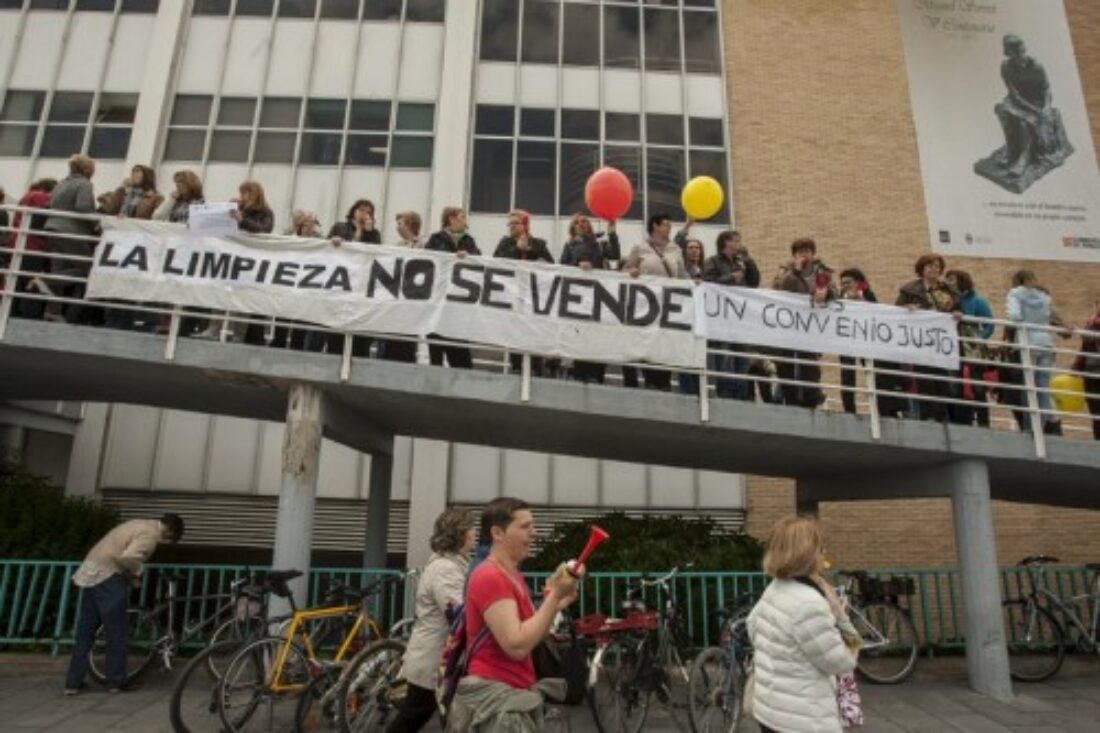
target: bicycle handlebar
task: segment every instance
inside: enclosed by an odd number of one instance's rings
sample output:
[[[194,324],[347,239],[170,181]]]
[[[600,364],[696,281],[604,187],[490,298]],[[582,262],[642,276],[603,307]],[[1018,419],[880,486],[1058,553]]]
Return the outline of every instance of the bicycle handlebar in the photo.
[[[662,576],[651,579],[643,577],[633,581],[631,585],[638,587],[652,587],[660,585],[665,585],[677,576],[683,571],[688,570],[694,566],[694,562],[690,562],[683,565],[674,566],[669,572]]]

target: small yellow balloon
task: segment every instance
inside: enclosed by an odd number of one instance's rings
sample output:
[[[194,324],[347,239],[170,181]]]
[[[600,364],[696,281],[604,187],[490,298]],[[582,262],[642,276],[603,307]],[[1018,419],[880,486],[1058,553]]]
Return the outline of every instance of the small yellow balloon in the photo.
[[[717,214],[723,205],[724,197],[721,185],[714,179],[708,176],[699,176],[694,178],[686,184],[682,192],[681,199],[682,206],[688,217],[694,220],[703,220],[708,219]]]
[[[1051,380],[1050,389],[1073,394],[1052,393],[1052,398],[1056,408],[1060,411],[1067,412],[1084,412],[1086,405],[1084,381],[1081,377],[1069,374],[1057,374]]]

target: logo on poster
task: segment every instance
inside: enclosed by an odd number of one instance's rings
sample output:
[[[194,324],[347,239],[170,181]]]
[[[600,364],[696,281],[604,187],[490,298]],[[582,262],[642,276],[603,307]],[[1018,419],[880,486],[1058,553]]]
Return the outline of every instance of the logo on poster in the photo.
[[[1095,249],[1100,250],[1100,238],[1088,237],[1079,237],[1067,236],[1063,238],[1063,246],[1069,248],[1076,248]]]

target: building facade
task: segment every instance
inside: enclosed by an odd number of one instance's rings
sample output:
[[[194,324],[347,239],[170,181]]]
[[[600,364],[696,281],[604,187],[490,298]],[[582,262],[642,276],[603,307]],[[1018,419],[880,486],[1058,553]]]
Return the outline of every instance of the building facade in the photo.
[[[327,228],[359,197],[374,200],[385,239],[394,237],[394,213],[415,209],[433,229],[444,205],[465,205],[481,249],[492,249],[513,206],[532,211],[534,232],[559,252],[571,213],[583,208],[583,181],[603,163],[629,174],[638,196],[620,228],[625,244],[640,240],[645,215],[665,210],[681,220],[677,196],[684,181],[699,173],[717,177],[728,192],[726,209],[696,232],[711,246],[717,233],[735,222],[767,278],[784,260],[791,239],[812,235],[831,266],[861,266],[882,298],[889,301],[930,243],[895,0],[802,3],[767,0],[152,0],[14,0],[0,5],[0,182],[11,196],[36,177],[62,174],[66,155],[81,149],[98,159],[97,190],[116,186],[133,163],[152,164],[165,190],[174,170],[193,169],[203,178],[208,200],[228,200],[246,178],[263,182],[282,231],[293,208],[313,210]],[[73,438],[39,437],[41,422],[22,438],[28,459],[66,453],[69,490],[103,496],[131,513],[169,505],[199,515],[202,543],[263,545],[271,534],[232,536],[232,515],[246,507],[273,525],[281,426],[121,405],[89,405],[68,422]],[[762,537],[775,519],[796,509],[790,482],[402,439],[395,458],[393,552],[416,546],[436,511],[448,503],[477,503],[504,493],[521,494],[558,517],[613,509],[708,513]],[[953,564],[955,555],[948,503],[932,501],[823,505],[837,563],[876,566]],[[1042,551],[1076,563],[1100,557],[1100,514],[999,503],[996,512],[1002,562]],[[948,266],[967,269],[999,315],[1012,270],[1027,265],[1049,284],[1064,316],[1081,323],[1100,296],[1100,266],[1085,264],[954,258]],[[325,443],[318,525],[318,547],[337,549],[348,535],[361,542],[368,457]],[[1065,0],[1095,140],[1100,140],[1100,8],[1087,0]]]
[[[117,187],[133,164],[152,165],[164,192],[178,169],[198,172],[208,201],[230,200],[244,180],[259,180],[276,215],[276,232],[287,229],[293,208],[314,211],[327,230],[359,198],[373,200],[384,239],[396,238],[394,214],[408,209],[422,214],[426,233],[436,226],[444,205],[468,208],[472,235],[491,254],[513,207],[530,211],[533,231],[559,253],[572,214],[584,209],[584,181],[603,164],[626,171],[637,191],[633,207],[618,227],[625,247],[642,239],[644,217],[663,210],[682,220],[678,195],[685,180],[705,173],[729,185],[729,135],[721,35],[721,10],[713,0],[661,3],[541,0],[167,0],[147,1],[4,3],[0,14],[0,156],[4,185],[13,195],[39,176],[62,176],[67,156],[82,151],[97,159],[96,191]],[[68,443],[52,437],[50,458],[40,459],[47,433],[37,425],[15,436],[32,466],[65,476],[71,493],[100,496],[130,515],[174,509],[189,517],[188,541],[202,545],[268,548],[274,528],[282,425],[125,405],[86,405],[68,426],[73,434],[67,470],[56,466]],[[421,556],[432,518],[447,504],[477,505],[504,494],[527,498],[545,522],[607,511],[706,513],[732,528],[743,525],[744,483],[741,476],[399,438],[396,450],[390,552]],[[362,546],[369,457],[326,441],[321,464],[316,549],[334,551]],[[721,213],[696,231],[709,241],[732,221],[732,197]],[[241,511],[257,519],[241,527]]]

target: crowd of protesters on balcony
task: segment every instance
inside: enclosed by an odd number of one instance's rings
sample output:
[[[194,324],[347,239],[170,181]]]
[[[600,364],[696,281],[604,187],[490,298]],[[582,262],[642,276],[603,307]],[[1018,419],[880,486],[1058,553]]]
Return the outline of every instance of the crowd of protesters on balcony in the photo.
[[[1004,319],[1014,323],[995,335],[994,313],[967,271],[949,269],[943,256],[925,253],[914,262],[914,279],[901,286],[893,304],[915,310],[932,310],[951,314],[959,324],[961,367],[958,372],[880,361],[875,364],[877,409],[881,415],[988,427],[992,398],[1010,406],[1021,430],[1031,430],[1025,383],[1018,332],[1025,329],[1043,432],[1060,435],[1061,425],[1048,390],[1056,355],[1055,337],[1071,338],[1076,328],[1057,313],[1050,293],[1029,269],[1014,273],[1005,303]],[[0,210],[0,243],[11,249],[20,235],[25,237],[15,292],[29,296],[15,300],[14,316],[155,332],[168,329],[168,316],[125,309],[121,303],[109,303],[105,310],[81,302],[99,227],[95,218],[33,213],[27,231],[21,235],[22,213]],[[718,234],[711,255],[705,242],[691,235],[690,219],[674,237],[671,216],[657,213],[648,218],[644,240],[625,250],[612,220],[601,233],[584,213],[574,214],[557,264],[587,270],[619,270],[633,277],[645,275],[757,289],[763,281],[760,270],[737,230]],[[187,224],[191,205],[206,203],[201,178],[191,170],[176,171],[167,196],[158,191],[154,169],[137,164],[118,186],[96,198],[92,182],[96,163],[85,155],[73,155],[66,178],[36,180],[18,201],[19,207]],[[710,341],[707,364],[719,398],[787,404],[816,409],[825,402],[819,353]],[[409,339],[379,339],[315,330],[300,322],[247,323],[206,310],[182,319],[182,335],[342,355],[345,338],[352,338],[352,356],[416,363],[419,344]],[[820,257],[814,239],[798,238],[790,245],[790,257],[770,283],[772,289],[805,295],[817,306],[838,299],[880,302],[863,271],[855,266],[836,272]],[[439,230],[423,236],[421,215],[410,210],[395,214],[399,245],[466,256],[483,254],[467,227],[466,211],[454,206],[443,208]],[[556,263],[549,244],[531,233],[531,217],[526,211],[513,210],[492,257]],[[345,243],[382,244],[374,203],[362,197],[328,230],[327,239],[336,247]],[[259,181],[241,182],[233,215],[242,233],[272,234],[275,217]],[[1082,374],[1095,439],[1100,440],[1100,338],[1084,333],[1073,370]],[[605,383],[608,365],[576,359],[568,371],[558,359],[531,356],[531,374],[538,377],[569,376],[582,383]],[[429,333],[429,363],[471,369],[474,357],[469,345]],[[621,366],[623,386],[672,391],[674,373],[665,368]],[[857,413],[857,374],[868,365],[862,359],[840,357],[841,405],[847,413]],[[292,210],[286,234],[316,240],[325,231],[314,212]],[[676,373],[675,387],[684,394],[699,394],[699,374]],[[1088,333],[1100,330],[1100,300],[1083,326]],[[518,371],[523,357],[511,355],[512,369]],[[69,302],[50,301],[42,296],[61,296]]]

